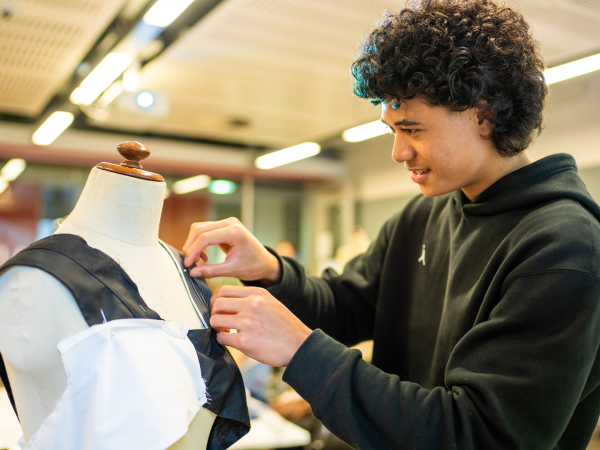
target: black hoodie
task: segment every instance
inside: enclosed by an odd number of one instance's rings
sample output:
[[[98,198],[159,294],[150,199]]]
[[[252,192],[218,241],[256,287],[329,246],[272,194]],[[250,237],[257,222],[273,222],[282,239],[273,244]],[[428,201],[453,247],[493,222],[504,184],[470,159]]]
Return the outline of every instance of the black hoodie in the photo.
[[[503,177],[470,203],[461,191],[435,198],[416,197],[402,212],[387,222],[367,252],[352,260],[341,275],[328,268],[321,278],[305,277],[303,268],[291,259],[282,260],[283,280],[269,291],[314,330],[293,358],[283,378],[311,404],[315,416],[331,431],[357,449],[413,449],[417,450],[468,449],[488,450],[503,449],[585,449],[600,413],[600,367],[598,357],[600,338],[600,208],[589,195],[569,154],[549,156]],[[358,351],[344,347],[368,339],[374,339],[373,365],[363,362]]]

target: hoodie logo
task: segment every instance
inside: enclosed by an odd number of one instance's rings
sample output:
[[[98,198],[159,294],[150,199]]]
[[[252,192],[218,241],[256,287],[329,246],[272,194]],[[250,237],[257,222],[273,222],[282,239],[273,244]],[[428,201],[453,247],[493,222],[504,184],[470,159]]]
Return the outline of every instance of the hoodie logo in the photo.
[[[422,262],[423,266],[427,265],[426,264],[426,247],[424,244],[422,247],[422,252],[421,256],[418,260],[418,262]]]

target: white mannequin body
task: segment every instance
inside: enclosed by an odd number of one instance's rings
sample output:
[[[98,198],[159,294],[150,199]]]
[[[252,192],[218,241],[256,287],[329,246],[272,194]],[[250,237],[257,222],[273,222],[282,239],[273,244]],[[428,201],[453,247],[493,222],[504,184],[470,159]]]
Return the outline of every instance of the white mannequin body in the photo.
[[[92,247],[98,249],[117,261],[137,286],[145,303],[165,320],[189,325],[191,329],[204,328],[188,296],[175,263],[158,241],[158,230],[166,183],[139,179],[94,168],[89,177],[83,192],[74,210],[56,232],[81,236]],[[0,351],[4,358],[26,441],[30,439],[52,411],[65,390],[67,381],[57,343],[88,327],[74,298],[64,285],[47,273],[38,269],[25,267],[14,267],[0,274]],[[205,448],[215,416],[203,407],[190,425],[187,435],[170,448],[179,450]]]

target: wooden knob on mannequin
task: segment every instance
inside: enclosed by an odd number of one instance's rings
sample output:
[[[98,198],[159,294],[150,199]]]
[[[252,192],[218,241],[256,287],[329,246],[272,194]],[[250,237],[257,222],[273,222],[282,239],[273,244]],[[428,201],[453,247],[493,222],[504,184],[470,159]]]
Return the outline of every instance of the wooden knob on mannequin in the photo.
[[[119,164],[122,166],[131,168],[136,169],[142,169],[140,161],[147,158],[152,153],[149,149],[139,142],[135,141],[131,141],[122,143],[117,146],[118,151],[125,159]]]
[[[164,178],[158,174],[142,170],[140,162],[150,156],[151,152],[148,148],[141,143],[136,141],[131,141],[118,144],[117,149],[121,156],[125,158],[119,165],[103,162],[97,165],[96,168],[109,171],[120,174],[146,180],[164,182]]]

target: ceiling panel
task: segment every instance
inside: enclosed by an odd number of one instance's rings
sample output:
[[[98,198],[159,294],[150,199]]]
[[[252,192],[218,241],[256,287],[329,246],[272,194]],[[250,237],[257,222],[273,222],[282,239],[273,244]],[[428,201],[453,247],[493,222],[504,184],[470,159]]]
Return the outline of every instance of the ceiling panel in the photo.
[[[0,20],[0,113],[31,117],[37,117],[47,104],[65,82],[94,43],[109,24],[123,5],[125,0],[21,0],[2,3],[14,5],[15,11],[14,17]]]
[[[600,52],[600,0],[510,0],[509,4],[522,12],[532,27],[536,37],[540,42],[546,63],[550,66],[568,61],[574,57],[578,57],[589,52]]]

